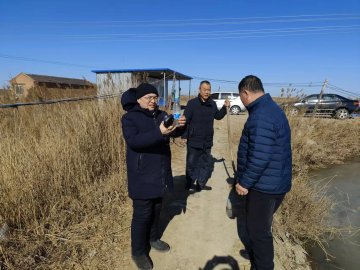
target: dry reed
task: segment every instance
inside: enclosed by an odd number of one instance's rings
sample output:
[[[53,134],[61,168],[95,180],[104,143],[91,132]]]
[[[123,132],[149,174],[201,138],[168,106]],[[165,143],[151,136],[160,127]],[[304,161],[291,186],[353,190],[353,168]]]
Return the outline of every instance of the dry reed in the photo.
[[[121,132],[119,120],[122,113],[117,99],[102,102],[92,101],[63,104],[1,109],[0,155],[0,226],[6,223],[10,229],[9,234],[0,241],[0,269],[113,269],[122,265],[129,243],[129,231],[130,209],[126,194],[125,147]],[[290,119],[292,130],[292,141],[294,168],[294,185],[277,215],[275,228],[280,228],[294,241],[323,240],[325,234],[332,231],[327,222],[327,218],[330,202],[319,190],[310,186],[306,175],[310,169],[341,162],[347,158],[358,155],[360,148],[359,138],[360,124],[359,120],[350,120],[316,119],[295,117]],[[236,145],[241,130],[237,130],[234,136]]]
[[[110,100],[99,103],[95,101],[53,105],[45,105],[0,110],[1,119],[0,150],[2,154],[0,158],[1,169],[0,184],[0,226],[5,223],[11,228],[8,237],[0,243],[0,269],[114,269],[116,263],[121,263],[121,248],[127,248],[128,229],[130,212],[126,194],[126,176],[124,158],[125,148],[121,133],[119,119],[122,113],[118,100]],[[113,262],[112,257],[118,257],[119,261]]]

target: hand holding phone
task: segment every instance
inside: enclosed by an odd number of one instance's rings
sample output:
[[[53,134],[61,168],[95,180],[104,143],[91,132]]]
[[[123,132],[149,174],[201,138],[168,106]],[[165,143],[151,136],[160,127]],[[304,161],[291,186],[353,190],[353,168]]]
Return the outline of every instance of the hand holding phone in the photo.
[[[170,126],[174,123],[174,117],[171,113],[170,115],[165,115],[164,120],[164,127],[168,128]]]

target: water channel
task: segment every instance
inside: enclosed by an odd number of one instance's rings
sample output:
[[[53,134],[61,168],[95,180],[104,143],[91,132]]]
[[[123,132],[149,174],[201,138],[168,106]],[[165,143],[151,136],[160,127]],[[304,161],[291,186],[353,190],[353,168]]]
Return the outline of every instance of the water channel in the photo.
[[[333,165],[332,167],[315,171],[311,173],[311,180],[317,182],[328,183],[328,193],[336,204],[331,210],[331,216],[330,223],[338,227],[349,227],[350,223],[354,227],[360,228],[360,158],[341,165]],[[335,239],[330,241],[327,249],[329,253],[336,257],[327,262],[324,252],[318,247],[313,247],[308,249],[310,259],[312,262],[312,269],[317,270],[330,270],[335,269],[356,270],[360,270],[360,232],[354,234],[354,230],[352,233],[344,233],[343,239]]]

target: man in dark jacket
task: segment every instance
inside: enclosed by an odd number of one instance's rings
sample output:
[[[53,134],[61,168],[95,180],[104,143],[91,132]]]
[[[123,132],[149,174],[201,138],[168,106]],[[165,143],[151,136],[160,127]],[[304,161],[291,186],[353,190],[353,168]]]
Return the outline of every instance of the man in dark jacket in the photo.
[[[186,122],[184,115],[179,119],[178,126],[165,127],[163,121],[166,112],[157,109],[158,91],[152,84],[143,83],[135,89],[130,89],[122,99],[123,108],[129,111],[122,118],[122,128],[127,147],[126,159],[127,163],[128,185],[129,196],[133,201],[133,216],[131,226],[131,236],[132,258],[139,269],[152,269],[153,265],[149,256],[149,252],[151,247],[161,252],[166,252],[170,250],[169,245],[160,239],[158,228],[158,224],[160,212],[162,205],[162,198],[165,192],[171,190],[173,186],[173,180],[171,168],[171,155],[169,143],[169,138],[170,134],[175,136],[180,127],[184,126]],[[136,105],[132,98],[135,97]]]
[[[261,270],[267,270],[274,269],[274,262],[273,264],[274,252],[273,241],[271,229],[274,214],[283,200],[285,195],[291,189],[292,169],[291,138],[291,133],[288,121],[282,109],[274,102],[269,94],[265,94],[261,80],[253,75],[250,75],[241,80],[238,87],[241,100],[249,112],[249,116],[243,130],[238,150],[236,183],[236,190],[239,195],[246,196],[246,227],[250,242],[247,248],[249,253],[252,269]]]
[[[230,102],[226,100],[221,110],[218,110],[215,102],[211,98],[211,85],[209,81],[201,81],[199,88],[199,96],[188,101],[184,114],[187,121],[187,127],[186,132],[182,135],[183,141],[187,142],[186,175],[187,182],[185,188],[190,191],[200,191],[205,188],[206,183],[210,177],[213,169],[213,163],[211,155],[211,149],[213,145],[213,140],[214,128],[213,130],[214,119],[221,120],[226,114],[226,106],[230,106]]]

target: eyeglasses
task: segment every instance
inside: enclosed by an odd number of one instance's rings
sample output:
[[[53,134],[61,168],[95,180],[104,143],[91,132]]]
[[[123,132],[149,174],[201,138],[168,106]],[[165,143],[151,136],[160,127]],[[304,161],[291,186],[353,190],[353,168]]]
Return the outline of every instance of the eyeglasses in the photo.
[[[157,102],[158,98],[158,96],[144,96],[143,98],[149,102],[152,101]]]

